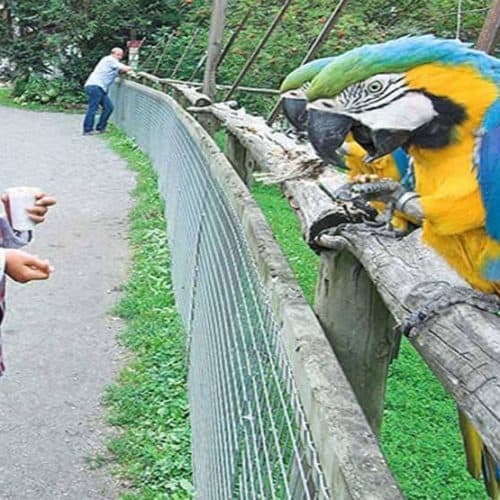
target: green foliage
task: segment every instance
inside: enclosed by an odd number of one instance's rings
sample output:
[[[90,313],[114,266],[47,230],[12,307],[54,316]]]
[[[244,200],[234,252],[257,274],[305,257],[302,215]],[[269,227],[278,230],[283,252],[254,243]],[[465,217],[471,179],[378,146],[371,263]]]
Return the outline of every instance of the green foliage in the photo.
[[[131,215],[130,235],[133,252],[133,267],[123,298],[115,312],[127,321],[127,327],[122,337],[124,343],[136,356],[123,370],[117,383],[109,389],[106,399],[110,409],[109,422],[120,428],[120,435],[108,445],[120,464],[118,474],[128,481],[133,492],[122,497],[127,499],[137,498],[181,500],[192,498],[191,471],[191,440],[187,396],[186,336],[175,308],[170,271],[170,257],[165,239],[165,223],[162,204],[157,190],[156,179],[149,161],[132,142],[114,128],[109,138],[112,148],[127,159],[131,168],[137,172],[137,186],[133,193],[137,203]]]
[[[9,2],[11,15],[17,22],[0,22],[0,57],[6,57],[14,64],[7,72],[10,78],[27,80],[28,76],[59,75],[78,86],[82,84],[96,62],[114,46],[124,46],[129,39],[147,37],[141,53],[141,69],[165,77],[174,76],[181,79],[201,79],[203,67],[194,73],[206,50],[211,10],[211,0],[110,0],[102,3],[89,0],[24,0],[20,2]],[[337,54],[360,44],[382,41],[406,34],[434,33],[446,37],[454,37],[456,28],[456,0],[408,0],[387,2],[383,0],[351,0],[341,15],[329,38],[318,53],[317,57]],[[292,5],[243,80],[242,85],[277,88],[284,77],[299,64],[311,43],[321,30],[333,7],[329,0],[297,0]],[[231,0],[228,5],[225,38],[225,43],[250,7],[252,12],[242,31],[219,69],[218,83],[232,83],[282,5],[278,2],[269,0]],[[463,40],[475,42],[491,0],[464,0],[460,34]],[[271,98],[237,93],[235,97],[254,112],[267,113],[275,102]]]
[[[81,88],[90,71],[102,56],[107,55],[112,47],[117,46],[125,47],[127,41],[134,37],[147,39],[163,26],[176,26],[180,21],[180,9],[184,3],[180,0],[111,0],[104,2],[93,2],[89,0],[23,0],[14,2],[7,2],[7,21],[0,20],[0,58],[6,58],[10,64],[3,68],[4,77],[26,85],[29,78],[61,77],[68,82],[66,101],[71,101],[69,94]]]
[[[49,79],[35,76],[31,76],[26,80],[22,79],[18,79],[12,93],[15,102],[22,105],[27,103],[54,104],[61,107],[74,107],[84,102],[83,95],[78,87],[76,87],[75,83],[62,78]]]
[[[345,8],[328,39],[315,57],[335,55],[359,45],[383,41],[408,34],[432,33],[445,37],[455,37],[457,0],[409,0],[388,2],[383,0],[351,0]],[[285,76],[299,65],[309,46],[319,33],[335,5],[326,0],[298,0],[293,3],[242,81],[242,85],[277,89]],[[143,51],[143,71],[153,71],[158,67],[157,76],[170,77],[177,63],[184,53],[195,30],[200,29],[197,40],[187,53],[183,63],[176,76],[182,79],[191,79],[197,63],[202,57],[206,48],[210,11],[210,0],[193,0],[177,29],[167,31],[174,34],[164,54],[167,37],[153,38]],[[250,6],[254,7],[250,17],[229,53],[219,68],[218,83],[232,83],[255,48],[281,6],[280,2],[265,0],[240,0],[228,3],[225,43]],[[475,42],[487,11],[491,0],[464,0],[460,36],[465,41]],[[252,111],[267,114],[276,100],[266,97],[237,93],[235,97]],[[218,98],[223,99],[226,92],[220,92]],[[200,71],[196,78],[203,77]]]

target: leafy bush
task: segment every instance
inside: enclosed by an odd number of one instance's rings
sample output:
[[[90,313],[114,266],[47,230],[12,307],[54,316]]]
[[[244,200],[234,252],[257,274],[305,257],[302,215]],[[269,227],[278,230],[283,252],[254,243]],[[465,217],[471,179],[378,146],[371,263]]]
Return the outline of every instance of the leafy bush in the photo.
[[[41,76],[31,76],[27,79],[21,79],[16,80],[12,93],[15,102],[19,104],[30,103],[53,104],[64,107],[69,108],[77,106],[85,101],[83,92],[75,83],[60,77],[51,79]]]

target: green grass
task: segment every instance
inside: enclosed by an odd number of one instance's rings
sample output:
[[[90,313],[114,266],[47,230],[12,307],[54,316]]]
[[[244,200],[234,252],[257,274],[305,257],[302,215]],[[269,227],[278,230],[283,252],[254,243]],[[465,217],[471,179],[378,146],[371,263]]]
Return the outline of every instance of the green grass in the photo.
[[[116,384],[108,390],[106,400],[109,407],[109,422],[120,429],[119,436],[110,442],[109,447],[119,464],[117,473],[129,483],[132,492],[121,497],[125,499],[183,499],[192,497],[191,472],[191,435],[188,416],[186,352],[186,336],[175,308],[170,271],[170,257],[166,243],[166,230],[162,204],[159,197],[154,173],[147,157],[119,131],[114,129],[107,137],[112,149],[128,160],[129,165],[137,174],[137,186],[133,193],[136,203],[130,217],[130,236],[133,263],[130,277],[125,289],[125,295],[114,312],[125,319],[127,326],[121,337],[122,341],[134,354],[134,360],[124,368]]]
[[[482,483],[474,480],[468,474],[464,465],[464,457],[454,403],[407,340],[403,339],[399,356],[392,364],[389,375],[381,440],[390,467],[408,499],[451,500],[478,500],[487,498]],[[255,183],[251,191],[266,216],[280,245],[286,255],[308,301],[312,304],[318,268],[318,256],[306,247],[302,239],[299,224],[293,211],[277,187]]]

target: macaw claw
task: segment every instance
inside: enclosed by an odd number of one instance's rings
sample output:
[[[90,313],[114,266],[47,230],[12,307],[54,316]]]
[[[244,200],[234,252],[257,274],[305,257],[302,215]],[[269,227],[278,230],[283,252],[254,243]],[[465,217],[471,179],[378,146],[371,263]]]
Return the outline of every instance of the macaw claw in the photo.
[[[351,188],[352,192],[369,200],[374,201],[376,200],[386,202],[396,201],[406,190],[399,182],[388,179],[382,179],[378,180],[375,180],[371,182],[353,183]]]

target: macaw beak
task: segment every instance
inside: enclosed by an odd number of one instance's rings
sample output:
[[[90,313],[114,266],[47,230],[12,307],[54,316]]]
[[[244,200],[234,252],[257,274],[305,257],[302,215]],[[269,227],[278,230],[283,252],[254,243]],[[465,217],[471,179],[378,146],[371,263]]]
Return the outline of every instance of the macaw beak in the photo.
[[[283,94],[281,103],[284,115],[288,120],[298,131],[302,131],[306,130],[307,124],[307,112],[306,108],[307,104],[307,100],[304,95],[294,91]]]
[[[354,139],[366,150],[368,154],[364,161],[369,163],[381,157],[391,153],[398,148],[407,142],[411,135],[411,131],[399,130],[373,130],[365,126],[358,124],[352,128],[352,134]]]
[[[311,107],[308,111],[308,136],[310,141],[317,153],[323,161],[336,165],[343,166],[343,162],[337,153],[337,149],[341,147],[347,135],[354,124],[354,120],[347,116],[340,114],[322,111]]]
[[[365,160],[369,162],[393,152],[398,148],[405,145],[411,137],[412,132],[405,130],[372,130],[371,132],[375,153],[373,156],[368,150],[370,157]]]

